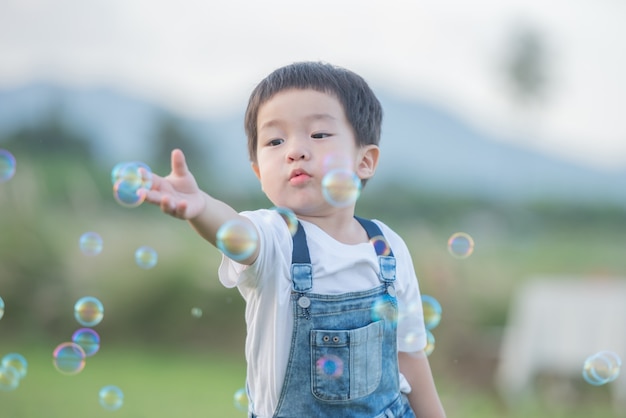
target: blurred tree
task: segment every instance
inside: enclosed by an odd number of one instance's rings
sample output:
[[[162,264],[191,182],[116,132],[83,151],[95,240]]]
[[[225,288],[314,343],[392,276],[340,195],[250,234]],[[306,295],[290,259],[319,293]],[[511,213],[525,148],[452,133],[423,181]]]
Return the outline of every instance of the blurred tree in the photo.
[[[527,25],[521,25],[513,30],[512,35],[508,41],[506,47],[507,53],[505,57],[505,73],[516,99],[523,104],[544,99],[548,85],[549,61],[545,39],[537,29]]]
[[[64,122],[61,112],[58,107],[52,107],[38,124],[22,126],[2,139],[3,148],[11,149],[15,153],[22,153],[30,157],[35,158],[43,156],[48,157],[52,156],[77,157],[84,161],[87,160],[91,161],[93,156],[91,143],[88,138]]]
[[[207,160],[209,154],[204,146],[204,142],[202,147],[189,127],[181,120],[175,116],[169,113],[164,112],[156,119],[156,124],[154,140],[155,158],[156,162],[152,168],[161,173],[167,173],[170,169],[170,157],[172,149],[179,148],[184,152],[188,165],[194,173],[199,181],[207,177],[210,165]]]

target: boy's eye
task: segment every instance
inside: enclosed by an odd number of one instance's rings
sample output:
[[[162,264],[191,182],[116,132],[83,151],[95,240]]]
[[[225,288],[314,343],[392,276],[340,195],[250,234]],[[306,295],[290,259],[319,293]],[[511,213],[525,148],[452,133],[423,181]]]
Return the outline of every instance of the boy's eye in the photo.
[[[281,144],[285,141],[283,139],[279,139],[273,139],[268,142],[268,145],[271,146],[276,146]]]
[[[315,133],[311,135],[312,138],[317,139],[322,139],[331,136],[330,134],[326,133]]]

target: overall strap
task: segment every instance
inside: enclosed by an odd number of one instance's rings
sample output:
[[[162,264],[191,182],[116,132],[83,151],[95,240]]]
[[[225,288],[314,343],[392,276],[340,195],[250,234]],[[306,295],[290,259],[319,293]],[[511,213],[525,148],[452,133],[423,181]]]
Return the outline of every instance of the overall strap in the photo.
[[[385,284],[388,287],[396,280],[396,260],[391,249],[378,225],[373,221],[363,218],[355,216],[355,219],[363,226],[375,249],[378,256],[380,271],[380,278]],[[383,245],[380,245],[372,239],[379,237]]]
[[[306,235],[302,224],[298,221],[298,228],[292,239],[293,243],[292,258],[291,272],[293,291],[300,293],[304,293],[310,291],[312,288],[312,268],[308,246],[306,240]]]
[[[368,237],[371,241],[373,238],[380,237],[384,241],[386,245],[382,246],[374,245],[377,253],[380,256],[388,256],[393,257],[393,253],[386,241],[382,232],[378,225],[374,222],[368,219],[362,218],[355,215],[355,218],[363,227],[366,230]]]

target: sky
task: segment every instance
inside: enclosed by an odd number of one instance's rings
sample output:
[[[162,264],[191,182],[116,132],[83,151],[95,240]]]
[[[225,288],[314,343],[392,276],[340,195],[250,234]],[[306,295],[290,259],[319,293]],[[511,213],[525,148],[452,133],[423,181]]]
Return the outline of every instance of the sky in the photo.
[[[275,68],[299,60],[320,60],[346,67],[362,75],[376,91],[386,91],[404,98],[426,101],[452,111],[478,128],[496,134],[503,142],[524,140],[523,145],[581,163],[609,170],[626,170],[626,24],[626,2],[619,0],[411,0],[308,0],[0,0],[0,89],[15,87],[36,81],[52,81],[72,86],[109,86],[158,103],[187,116],[223,116],[241,111],[254,85]],[[504,69],[513,50],[511,40],[520,29],[529,29],[540,36],[545,54],[547,85],[540,100],[522,102],[516,99]]]

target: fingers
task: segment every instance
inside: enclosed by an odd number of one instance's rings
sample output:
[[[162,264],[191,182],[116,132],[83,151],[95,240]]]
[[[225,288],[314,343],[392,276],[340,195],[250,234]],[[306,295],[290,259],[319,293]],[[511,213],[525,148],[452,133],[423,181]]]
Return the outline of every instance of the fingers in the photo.
[[[185,215],[187,210],[187,201],[173,202],[170,197],[165,195],[160,198],[160,207],[163,212],[171,216],[181,219],[186,219]]]
[[[174,149],[171,154],[171,161],[172,173],[177,176],[183,176],[188,173],[188,169],[183,151],[179,149]]]

